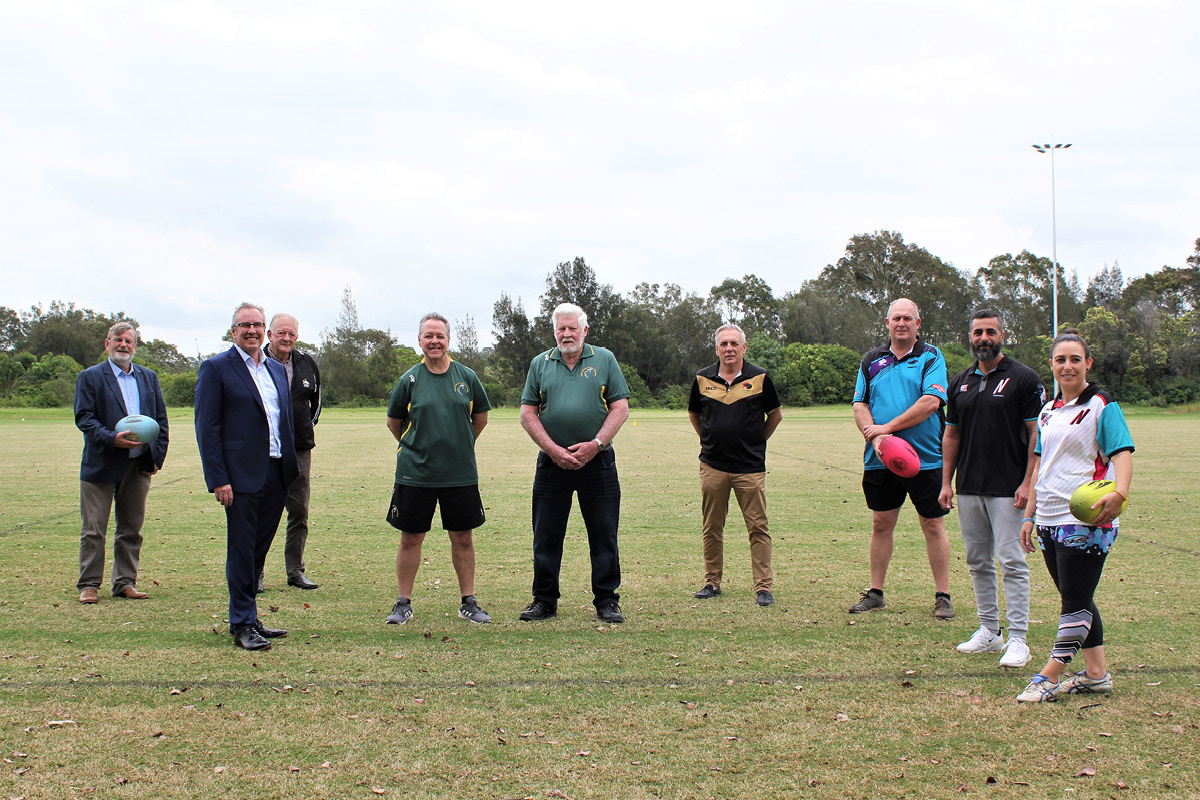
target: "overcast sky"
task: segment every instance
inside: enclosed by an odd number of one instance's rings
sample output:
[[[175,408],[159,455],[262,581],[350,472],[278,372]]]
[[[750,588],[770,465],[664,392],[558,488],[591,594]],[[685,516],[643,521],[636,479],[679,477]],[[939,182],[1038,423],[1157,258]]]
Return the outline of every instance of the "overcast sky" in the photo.
[[[491,340],[492,303],[505,291],[535,312],[548,270],[579,255],[622,294],[641,281],[677,284],[702,294],[728,276],[760,275],[780,297],[840,258],[851,235],[891,229],[961,269],[974,270],[1003,252],[1051,253],[1051,164],[1031,143],[1073,142],[1056,160],[1059,261],[1084,282],[1106,264],[1119,263],[1127,278],[1184,263],[1200,233],[1199,4],[1180,2],[753,2],[352,2],[72,2],[0,0],[0,305],[21,308],[58,299],[139,319],[144,339],[165,338],[190,354],[216,351],[234,305],[246,299],[299,317],[301,338],[314,344],[336,320],[343,288],[351,287],[363,326],[389,329],[412,345],[418,316],[434,309],[455,320],[473,315],[482,344]]]

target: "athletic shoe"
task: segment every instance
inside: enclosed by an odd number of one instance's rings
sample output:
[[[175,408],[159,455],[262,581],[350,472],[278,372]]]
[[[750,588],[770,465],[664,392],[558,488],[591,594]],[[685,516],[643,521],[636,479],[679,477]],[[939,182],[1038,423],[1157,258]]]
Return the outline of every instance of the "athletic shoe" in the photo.
[[[948,596],[938,595],[935,599],[934,617],[941,620],[948,620],[953,618],[955,614],[950,598]]]
[[[957,645],[956,650],[961,653],[975,654],[1001,651],[1005,649],[1005,644],[1003,636],[994,633],[985,626],[981,626],[969,639]]]
[[[410,600],[405,598],[399,598],[394,605],[392,611],[386,619],[386,624],[395,624],[402,625],[412,619],[413,613]]]
[[[520,620],[525,621],[540,621],[546,619],[552,618],[556,616],[556,609],[552,608],[549,604],[539,600],[534,600],[528,606],[519,616]]]
[[[774,601],[772,593],[767,590],[761,590],[757,592],[756,599],[757,606],[768,606],[773,605]]]
[[[458,617],[477,623],[487,623],[491,621],[491,617],[482,609],[473,595],[467,597],[458,610]]]
[[[599,621],[609,624],[618,624],[626,622],[618,604],[614,602],[610,602],[597,607],[596,616]]]
[[[1037,674],[1016,698],[1018,703],[1030,703],[1053,702],[1058,700],[1060,684],[1052,682],[1041,674]]]
[[[702,589],[694,593],[694,597],[698,599],[709,599],[722,593],[720,588],[707,583]]]
[[[862,593],[860,601],[850,607],[849,614],[858,614],[877,609],[885,609],[887,605],[882,594],[876,594],[868,591]]]
[[[1080,671],[1061,681],[1058,688],[1058,693],[1062,695],[1069,694],[1111,694],[1113,690],[1112,674],[1108,671],[1101,679],[1093,679],[1087,676],[1085,671]]]
[[[999,661],[1000,666],[1006,668],[1019,668],[1025,666],[1030,659],[1030,651],[1025,640],[1017,637],[1011,637],[1008,642],[1003,655]]]

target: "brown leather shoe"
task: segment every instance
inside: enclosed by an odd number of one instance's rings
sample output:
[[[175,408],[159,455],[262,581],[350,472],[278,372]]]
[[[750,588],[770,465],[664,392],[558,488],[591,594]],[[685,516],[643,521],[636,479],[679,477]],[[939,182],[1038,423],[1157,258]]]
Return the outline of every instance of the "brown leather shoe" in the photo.
[[[79,602],[82,604],[94,604],[98,603],[98,591],[94,588],[85,588],[80,591],[79,598]]]
[[[116,596],[125,597],[123,598],[136,600],[148,598],[148,594],[138,590],[133,586],[128,586]]]

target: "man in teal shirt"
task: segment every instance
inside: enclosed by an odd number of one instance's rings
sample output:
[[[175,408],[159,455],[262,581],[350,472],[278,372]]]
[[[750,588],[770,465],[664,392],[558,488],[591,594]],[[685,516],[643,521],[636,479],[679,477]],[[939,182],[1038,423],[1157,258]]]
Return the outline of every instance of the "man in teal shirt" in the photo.
[[[534,567],[533,600],[519,619],[537,622],[557,615],[562,551],[573,494],[577,493],[588,536],[592,571],[592,590],[597,619],[610,624],[625,622],[619,606],[620,570],[618,548],[620,489],[611,442],[628,416],[628,388],[616,358],[608,350],[584,343],[588,332],[586,313],[577,305],[562,303],[552,313],[556,347],[532,359],[522,397],[521,420],[523,427],[540,449],[533,488]]]
[[[398,443],[394,491],[387,521],[402,532],[396,560],[399,596],[387,620],[387,624],[404,624],[413,618],[411,600],[425,536],[431,527],[435,505],[440,507],[442,525],[449,535],[452,561],[461,592],[460,617],[478,623],[490,622],[490,616],[480,607],[474,595],[475,554],[472,531],[484,523],[485,516],[479,492],[474,443],[486,425],[490,404],[476,373],[449,357],[449,322],[438,313],[426,314],[419,324],[419,342],[424,359],[401,376],[392,390],[386,424]]]

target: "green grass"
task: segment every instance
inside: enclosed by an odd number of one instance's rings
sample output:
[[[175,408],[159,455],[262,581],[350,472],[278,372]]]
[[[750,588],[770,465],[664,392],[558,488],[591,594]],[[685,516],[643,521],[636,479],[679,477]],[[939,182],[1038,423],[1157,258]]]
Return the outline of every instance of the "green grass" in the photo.
[[[1134,496],[1098,594],[1118,693],[1109,698],[1019,708],[1013,700],[1029,673],[1001,672],[994,656],[962,656],[952,648],[978,627],[954,516],[952,590],[959,616],[947,624],[931,619],[932,585],[914,512],[902,512],[885,611],[853,619],[844,612],[867,582],[868,515],[859,490],[861,446],[847,407],[789,410],[769,449],[768,503],[775,546],[776,607],[754,607],[747,545],[735,511],[727,534],[725,594],[703,604],[690,598],[702,581],[695,437],[683,412],[635,411],[615,443],[622,485],[623,626],[603,627],[592,620],[584,533],[577,515],[569,529],[559,619],[537,624],[518,623],[531,580],[529,515],[534,449],[511,410],[495,411],[478,447],[488,524],[476,532],[478,595],[496,623],[478,627],[456,618],[458,598],[445,537],[430,534],[414,600],[417,619],[402,629],[382,624],[395,596],[394,559],[398,534],[382,520],[393,481],[393,444],[380,409],[325,411],[318,430],[308,571],[322,589],[307,593],[284,587],[281,543],[270,555],[260,608],[267,623],[291,630],[269,653],[238,652],[227,634],[223,512],[204,488],[188,410],[172,413],[172,449],[151,493],[139,585],[153,596],[145,602],[117,601],[102,590],[99,606],[77,604],[79,435],[66,411],[0,409],[0,756],[0,797],[691,798],[1194,797],[1200,697],[1195,480],[1200,460],[1188,445],[1200,435],[1200,416],[1138,410],[1129,415],[1136,442]],[[1041,564],[1035,562],[1031,641],[1037,661],[1045,658],[1057,624],[1057,598]]]

